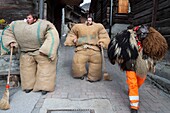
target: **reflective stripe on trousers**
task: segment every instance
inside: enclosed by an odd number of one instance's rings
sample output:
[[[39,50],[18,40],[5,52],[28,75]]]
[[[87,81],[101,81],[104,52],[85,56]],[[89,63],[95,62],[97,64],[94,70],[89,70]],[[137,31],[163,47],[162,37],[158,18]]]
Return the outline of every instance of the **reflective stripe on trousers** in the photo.
[[[126,71],[127,82],[129,89],[129,97],[131,108],[136,109],[140,108],[139,107],[138,103],[139,105],[139,97],[138,90],[140,86],[144,83],[146,77],[144,78],[140,78],[139,75],[138,77],[134,71]]]

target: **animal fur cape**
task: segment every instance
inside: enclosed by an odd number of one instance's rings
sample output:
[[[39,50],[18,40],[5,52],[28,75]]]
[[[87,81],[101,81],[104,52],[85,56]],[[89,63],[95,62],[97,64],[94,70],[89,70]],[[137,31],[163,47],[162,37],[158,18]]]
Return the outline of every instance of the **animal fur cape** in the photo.
[[[108,56],[111,63],[114,64],[116,61],[119,64],[123,63],[125,61],[129,61],[127,60],[133,59],[133,60],[137,59],[138,55],[138,49],[135,38],[134,37],[135,34],[134,33],[132,30],[125,30],[120,33],[119,33],[113,38],[109,44],[108,49]]]
[[[156,30],[152,27],[149,28],[149,33],[147,37],[142,41],[143,50],[144,54],[145,54],[151,58],[155,60],[161,60],[165,55],[168,49],[168,45],[165,38]]]

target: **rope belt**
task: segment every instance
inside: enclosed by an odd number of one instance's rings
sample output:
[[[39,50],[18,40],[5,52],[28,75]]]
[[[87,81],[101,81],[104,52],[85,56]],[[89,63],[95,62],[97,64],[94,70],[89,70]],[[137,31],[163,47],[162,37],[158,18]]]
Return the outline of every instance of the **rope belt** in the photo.
[[[92,47],[99,47],[96,45],[84,44],[85,45],[80,45],[76,47],[81,47],[85,49],[89,48],[92,49],[94,48]]]
[[[96,45],[85,44],[83,45],[76,46],[76,51],[82,50],[85,49],[91,49],[95,51],[100,51],[100,48]]]
[[[92,45],[84,44],[86,45],[82,45],[82,46],[84,49],[91,48],[92,48]]]

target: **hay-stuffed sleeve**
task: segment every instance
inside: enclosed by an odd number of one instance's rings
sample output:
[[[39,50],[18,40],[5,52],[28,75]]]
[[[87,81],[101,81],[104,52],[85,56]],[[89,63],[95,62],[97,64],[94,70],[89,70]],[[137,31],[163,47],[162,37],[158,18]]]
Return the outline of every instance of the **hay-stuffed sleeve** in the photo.
[[[55,27],[52,23],[48,22],[47,25],[47,30],[45,36],[45,40],[41,47],[40,47],[39,51],[44,54],[48,56],[48,58],[51,58],[49,59],[54,60],[56,58],[58,46],[59,46],[59,36],[57,31]]]
[[[64,43],[65,46],[75,46],[74,40],[77,40],[77,35],[78,35],[77,31],[78,33],[76,26],[73,26],[71,30],[66,38],[66,41]]]
[[[6,27],[3,31],[1,37],[1,55],[4,55],[9,53],[10,51],[10,44],[13,43],[14,43],[14,47],[15,51],[14,49],[15,52],[18,47],[18,43],[16,41],[15,34],[14,33],[15,21],[14,21]]]
[[[102,46],[106,49],[107,49],[110,42],[110,39],[108,34],[106,30],[102,24],[98,24],[99,28],[99,34],[98,32],[99,36],[99,41],[97,43],[99,46],[101,42],[102,44]]]

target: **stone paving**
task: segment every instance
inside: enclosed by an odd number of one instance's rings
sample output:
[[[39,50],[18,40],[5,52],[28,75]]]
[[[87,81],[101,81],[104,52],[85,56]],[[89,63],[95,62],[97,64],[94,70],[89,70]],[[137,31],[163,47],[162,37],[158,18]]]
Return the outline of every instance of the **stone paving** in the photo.
[[[17,95],[13,94],[12,101],[17,96],[23,98],[29,98],[29,105],[31,101],[35,102],[34,108],[30,105],[31,112],[23,112],[26,113],[47,113],[47,110],[76,109],[93,109],[97,113],[130,113],[129,104],[128,94],[126,81],[125,72],[120,71],[118,65],[114,65],[110,64],[107,58],[107,55],[105,55],[107,72],[113,77],[113,81],[106,81],[102,80],[98,82],[92,83],[86,81],[86,77],[84,80],[74,79],[71,75],[71,65],[74,52],[74,47],[65,47],[63,44],[64,37],[60,44],[57,68],[57,72],[56,87],[54,92],[51,92],[44,96],[40,95],[40,92],[26,94],[19,89]],[[139,113],[169,113],[170,109],[170,96],[159,89],[154,85],[152,81],[148,78],[143,85],[139,91],[140,93],[140,106]],[[27,104],[27,102],[22,102],[26,99],[19,99],[10,103],[15,104],[20,103]],[[84,113],[75,111],[69,112],[53,111],[50,113]],[[6,111],[2,112],[0,109],[0,113],[20,113],[14,110],[11,112]],[[31,98],[31,94],[34,98],[36,95],[38,99]],[[19,105],[18,108],[27,109]]]
[[[68,99],[72,101],[80,101],[98,99],[107,99],[110,103],[112,107],[112,112],[115,113],[130,113],[129,106],[129,101],[127,93],[127,87],[126,82],[125,73],[121,71],[117,65],[112,65],[108,62],[107,55],[105,55],[106,60],[107,64],[106,63],[107,72],[112,76],[113,80],[114,81],[105,81],[101,80],[100,82],[92,83],[88,82],[85,78],[84,80],[74,79],[71,75],[71,64],[73,56],[74,51],[74,47],[64,47],[63,43],[61,43],[59,50],[59,56],[57,70],[57,75],[56,88],[54,92],[49,93],[45,96],[43,96],[40,98],[32,112],[33,113],[38,113],[41,109],[44,103],[44,100],[49,99]],[[140,92],[140,108],[139,112],[142,113],[169,113],[170,109],[170,95],[167,94],[163,92],[156,87],[154,85],[149,79],[147,79],[144,84],[141,88],[139,92]]]

